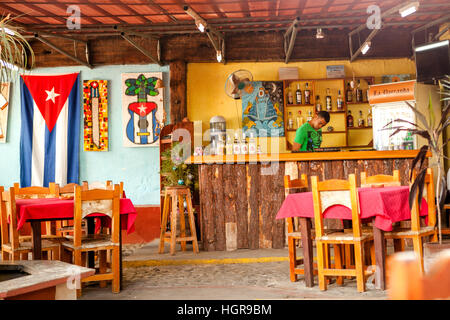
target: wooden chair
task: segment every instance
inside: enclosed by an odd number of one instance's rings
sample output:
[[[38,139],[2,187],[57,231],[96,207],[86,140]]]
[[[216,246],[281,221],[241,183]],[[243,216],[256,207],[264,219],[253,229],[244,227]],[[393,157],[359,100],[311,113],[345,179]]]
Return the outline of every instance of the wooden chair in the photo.
[[[75,187],[80,185],[76,183],[70,183],[61,187],[57,183],[56,188],[59,198],[67,198],[69,199],[74,197]],[[61,235],[65,237],[73,234],[73,225],[67,220],[63,220],[58,223],[57,221],[57,231]],[[87,190],[87,183],[85,180],[81,186],[83,190]],[[83,223],[82,228],[82,229],[85,233],[85,223]]]
[[[361,187],[369,187],[390,186],[401,186],[401,182],[400,177],[399,170],[395,170],[394,169],[392,177],[391,175],[385,175],[383,174],[371,176],[367,177],[367,176],[366,172],[361,172],[360,176],[361,178]]]
[[[112,280],[112,292],[116,293],[120,292],[120,257],[119,228],[120,210],[119,185],[115,185],[113,190],[98,189],[84,190],[79,186],[75,187],[74,206],[74,235],[72,241],[65,241],[61,243],[61,252],[63,261],[70,262],[82,266],[86,265],[86,254],[91,251],[97,252],[99,259],[99,267],[96,274],[82,280],[82,282],[99,281]],[[99,234],[88,234],[84,236],[82,234],[81,221],[88,215],[95,212],[101,212],[110,216],[112,220],[111,235]],[[111,251],[112,258],[111,269],[108,273],[106,259],[108,251]],[[78,294],[82,293],[80,288]]]
[[[421,272],[421,262],[419,257],[415,253],[411,251],[396,253],[389,259],[388,292],[389,299],[394,300],[432,300],[437,299],[441,300],[450,299],[450,274],[448,271],[450,268],[450,250],[442,252],[436,259],[427,274],[423,275]]]
[[[315,233],[315,237],[317,250],[318,272],[319,287],[322,291],[327,289],[326,277],[332,276],[337,277],[351,276],[356,277],[357,283],[357,288],[359,292],[365,292],[365,277],[372,273],[365,270],[364,263],[364,246],[366,242],[373,241],[373,235],[362,231],[359,213],[359,206],[356,185],[356,178],[354,174],[349,174],[349,180],[344,180],[332,179],[319,182],[317,176],[312,176],[311,181],[314,205]],[[330,191],[349,191],[350,200],[349,198],[352,214],[352,230],[348,231],[325,234],[323,217],[322,202],[323,192]],[[326,256],[327,247],[331,244],[337,245],[341,248],[335,251],[335,255],[343,251],[342,245],[349,244],[354,247],[354,253],[355,269],[343,269],[340,263],[341,259],[335,257],[335,269],[331,268]],[[339,196],[341,202],[343,197]]]
[[[16,199],[24,199],[47,198],[59,198],[58,189],[58,185],[53,182],[50,182],[48,187],[33,186],[20,188],[20,183],[14,183],[14,187]],[[54,221],[45,221],[45,234],[42,235],[42,239],[57,239],[61,236],[55,233],[56,229]],[[24,238],[28,240],[29,236]]]
[[[21,241],[19,235],[17,228],[17,224],[15,188],[10,188],[9,191],[4,191],[4,187],[0,187],[0,217],[2,261],[10,260],[14,261],[19,259],[24,260],[28,260],[28,254],[32,252],[32,245],[31,241]],[[58,242],[42,239],[42,251],[47,255],[49,259],[59,260],[60,254],[60,246]]]
[[[428,208],[428,226],[421,226],[420,219],[420,212],[418,200],[418,195],[417,193],[413,204],[413,208],[411,210],[411,228],[396,227],[393,231],[384,233],[386,239],[402,240],[407,239],[412,239],[414,251],[417,253],[421,261],[421,270],[423,273],[423,238],[431,236],[433,241],[437,241],[436,218],[435,189],[434,191],[433,171],[429,167],[425,176],[424,195],[426,197]],[[413,178],[415,177],[415,173],[413,173]]]

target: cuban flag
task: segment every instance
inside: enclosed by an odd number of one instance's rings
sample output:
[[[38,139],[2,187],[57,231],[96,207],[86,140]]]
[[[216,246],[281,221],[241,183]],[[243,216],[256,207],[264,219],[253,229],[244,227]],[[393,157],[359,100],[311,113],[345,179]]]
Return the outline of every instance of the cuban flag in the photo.
[[[20,187],[37,186],[43,186],[48,187],[49,182],[55,182],[63,186],[68,183],[79,183],[79,146],[80,140],[79,136],[80,126],[80,88],[79,73],[62,75],[21,75],[21,130],[20,153]]]

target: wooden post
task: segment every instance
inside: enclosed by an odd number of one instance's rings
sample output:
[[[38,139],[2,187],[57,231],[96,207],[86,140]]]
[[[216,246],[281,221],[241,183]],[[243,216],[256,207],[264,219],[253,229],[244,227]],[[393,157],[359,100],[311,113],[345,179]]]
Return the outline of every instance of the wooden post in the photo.
[[[183,118],[187,116],[186,91],[187,67],[185,61],[177,60],[170,63],[170,123],[175,123],[180,122]]]

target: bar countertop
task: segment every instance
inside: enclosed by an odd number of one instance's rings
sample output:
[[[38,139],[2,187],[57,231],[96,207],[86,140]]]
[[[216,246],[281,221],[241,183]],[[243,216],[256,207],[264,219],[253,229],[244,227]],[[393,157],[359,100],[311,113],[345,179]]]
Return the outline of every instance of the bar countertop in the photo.
[[[378,151],[370,150],[368,151],[348,151],[326,152],[311,152],[289,153],[270,154],[242,155],[227,155],[221,156],[217,155],[199,156],[192,156],[184,163],[191,164],[221,164],[267,162],[274,162],[278,161],[282,162],[295,161],[314,161],[337,160],[354,160],[377,159],[415,158],[419,150],[404,150]]]

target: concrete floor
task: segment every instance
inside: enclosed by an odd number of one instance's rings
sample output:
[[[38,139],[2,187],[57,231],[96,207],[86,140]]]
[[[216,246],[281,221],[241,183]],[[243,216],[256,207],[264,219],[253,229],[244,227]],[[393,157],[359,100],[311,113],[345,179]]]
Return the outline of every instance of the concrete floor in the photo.
[[[83,288],[82,300],[95,300],[99,299],[120,300],[216,300],[293,299],[350,300],[379,300],[387,299],[387,291],[376,290],[371,283],[367,283],[365,293],[357,293],[355,279],[346,279],[343,286],[339,286],[333,283],[328,286],[328,290],[324,291],[319,290],[316,277],[314,288],[305,287],[302,275],[297,282],[290,282],[289,277],[288,249],[262,249],[254,250],[242,249],[234,251],[219,251],[209,252],[201,251],[195,255],[189,245],[186,252],[178,250],[174,256],[169,255],[167,245],[165,254],[158,254],[159,239],[155,241],[140,248],[124,253],[123,262],[123,288],[119,294],[112,294],[110,285],[105,288],[100,288],[96,283]]]

